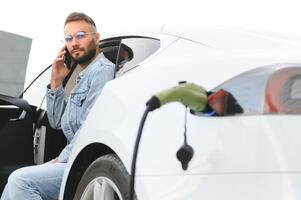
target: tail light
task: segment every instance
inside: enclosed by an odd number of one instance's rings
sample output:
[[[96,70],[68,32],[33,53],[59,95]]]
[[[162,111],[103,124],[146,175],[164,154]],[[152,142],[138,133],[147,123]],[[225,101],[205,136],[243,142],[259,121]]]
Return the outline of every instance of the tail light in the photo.
[[[277,71],[272,74],[267,83],[265,91],[264,109],[265,113],[274,113],[297,114],[301,114],[301,67],[291,67],[289,68],[285,68]]]

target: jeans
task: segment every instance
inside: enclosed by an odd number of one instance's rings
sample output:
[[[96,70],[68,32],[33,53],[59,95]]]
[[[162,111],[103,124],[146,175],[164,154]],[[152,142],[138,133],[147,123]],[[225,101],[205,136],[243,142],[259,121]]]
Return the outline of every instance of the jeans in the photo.
[[[66,163],[48,163],[50,162],[44,164],[33,166],[26,167],[18,169],[9,176],[8,181],[2,194],[1,200],[52,200],[58,199],[60,188],[61,183],[64,172],[65,171]]]

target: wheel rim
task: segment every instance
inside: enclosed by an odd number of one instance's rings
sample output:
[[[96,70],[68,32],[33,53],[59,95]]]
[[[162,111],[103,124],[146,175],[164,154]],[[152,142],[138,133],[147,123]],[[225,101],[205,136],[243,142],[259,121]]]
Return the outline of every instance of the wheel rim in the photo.
[[[85,189],[80,199],[83,200],[123,200],[123,199],[120,192],[114,182],[109,179],[105,177],[97,177],[90,182]]]

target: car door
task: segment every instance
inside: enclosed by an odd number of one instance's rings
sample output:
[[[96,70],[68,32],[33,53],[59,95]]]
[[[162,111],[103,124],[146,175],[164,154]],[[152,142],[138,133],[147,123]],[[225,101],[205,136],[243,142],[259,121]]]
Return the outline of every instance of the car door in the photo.
[[[2,31],[0,31],[0,38],[1,42],[0,49],[0,71],[1,69],[0,78],[0,190],[1,190],[6,181],[7,175],[12,169],[33,163],[32,145],[34,110],[36,109],[18,96],[22,94],[24,84],[27,65],[32,40],[29,38],[14,34]]]

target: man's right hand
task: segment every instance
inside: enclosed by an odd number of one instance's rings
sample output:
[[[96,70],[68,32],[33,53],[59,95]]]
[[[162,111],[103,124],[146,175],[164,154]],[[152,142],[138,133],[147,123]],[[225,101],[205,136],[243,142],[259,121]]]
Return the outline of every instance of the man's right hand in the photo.
[[[51,89],[54,89],[60,86],[61,85],[63,80],[67,75],[69,71],[69,70],[66,66],[64,62],[64,56],[67,50],[66,51],[66,46],[65,46],[58,52],[57,56],[54,61],[52,65],[51,82],[50,87],[51,85]]]

